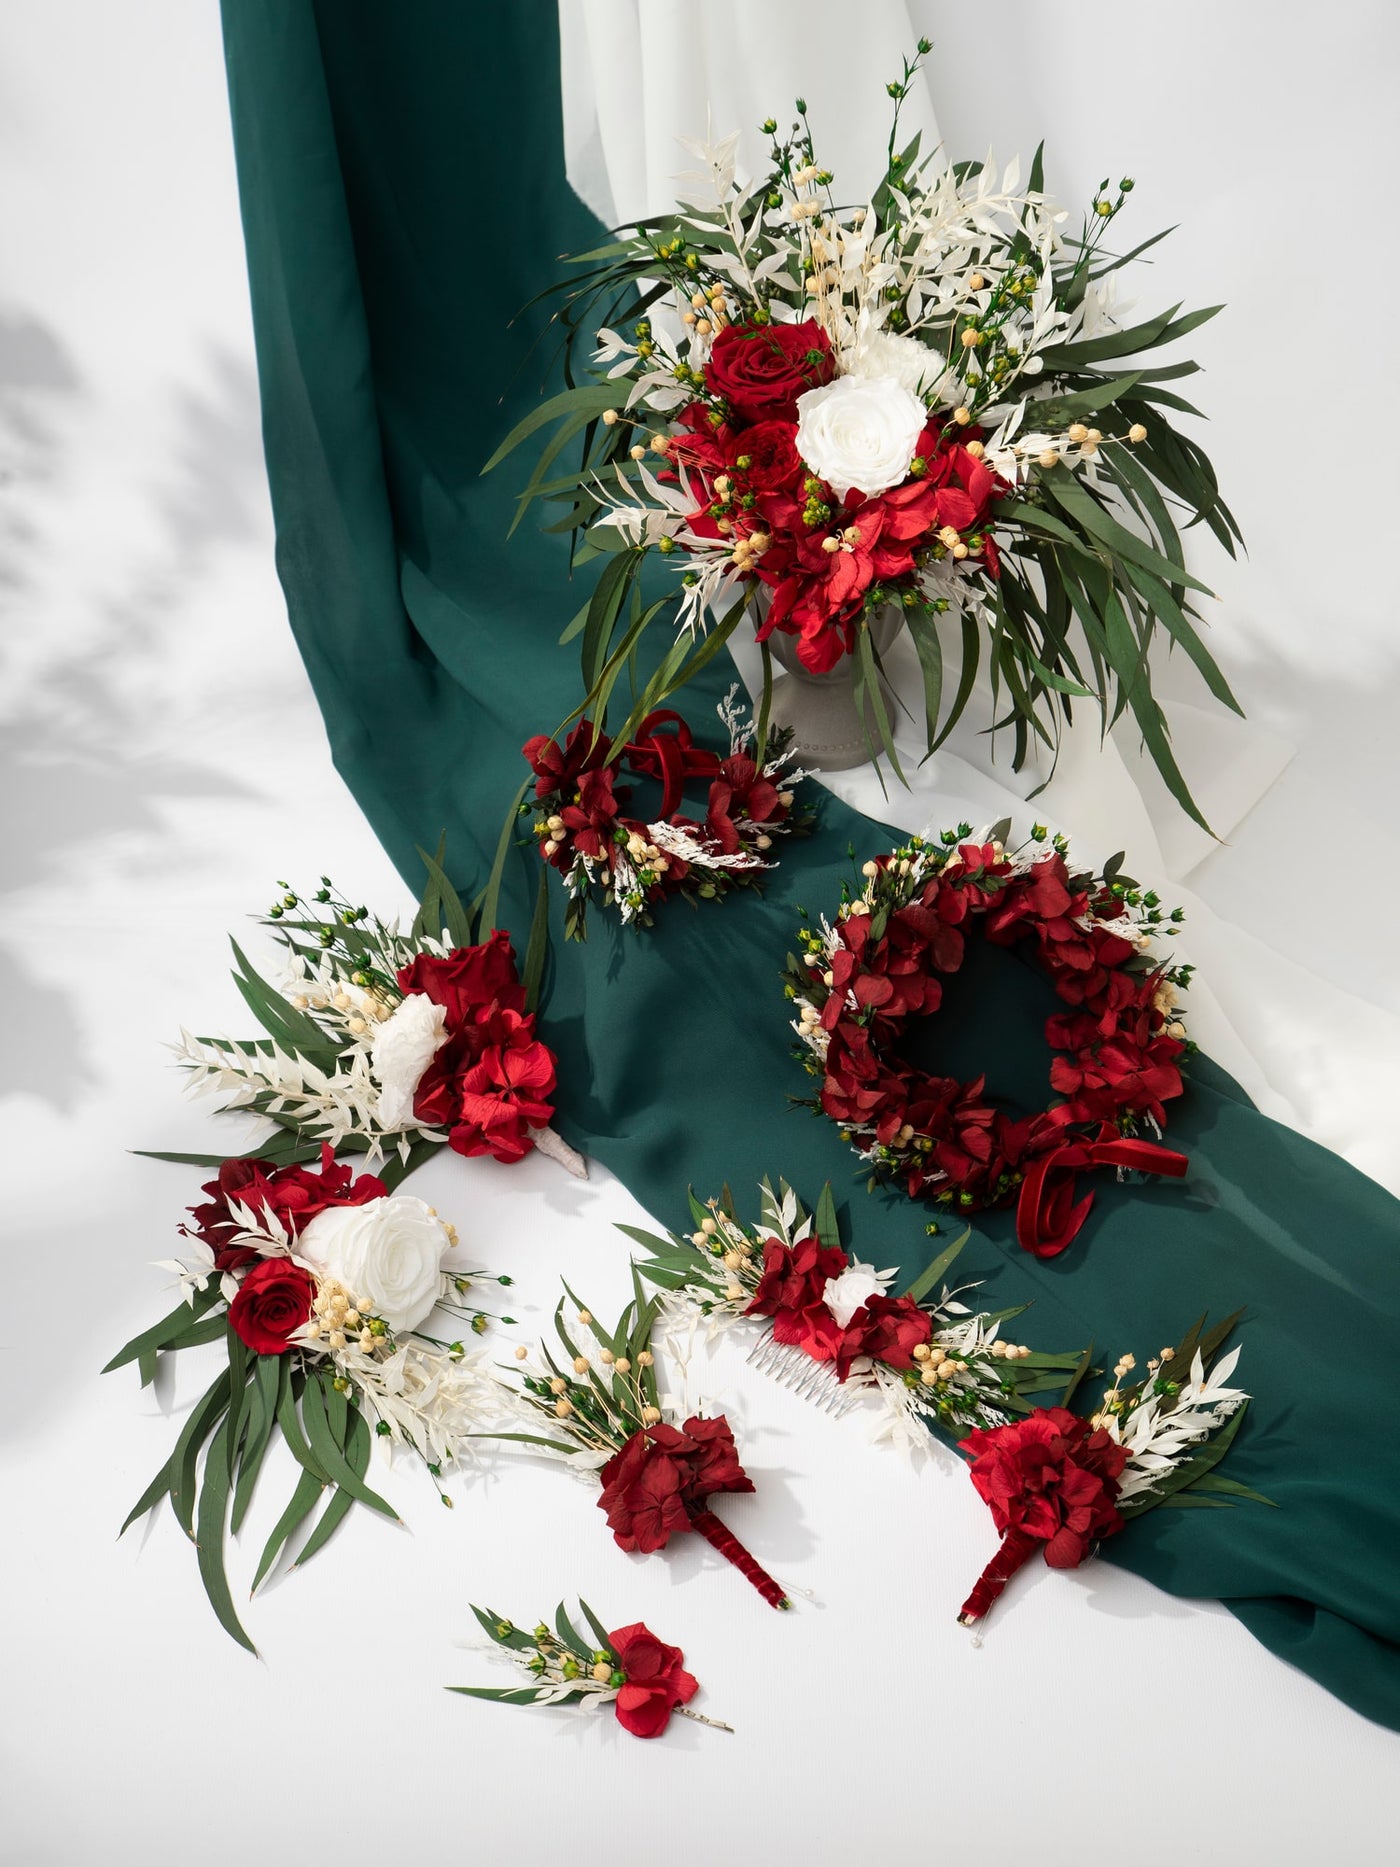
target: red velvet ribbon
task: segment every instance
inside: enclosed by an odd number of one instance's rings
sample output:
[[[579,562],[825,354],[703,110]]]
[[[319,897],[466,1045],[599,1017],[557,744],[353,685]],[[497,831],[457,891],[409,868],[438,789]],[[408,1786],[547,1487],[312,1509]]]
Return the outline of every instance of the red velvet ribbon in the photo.
[[[1040,1540],[1016,1529],[1010,1529],[1005,1534],[996,1552],[984,1569],[977,1583],[959,1613],[959,1624],[970,1625],[984,1616],[1001,1594],[1008,1582],[1042,1544]]]
[[[1070,1139],[1037,1158],[1027,1170],[1021,1186],[1017,1211],[1017,1236],[1023,1249],[1045,1259],[1059,1254],[1075,1239],[1093,1205],[1093,1192],[1074,1199],[1076,1176],[1080,1170],[1109,1166],[1178,1178],[1184,1176],[1189,1164],[1187,1156],[1156,1144],[1122,1136],[1109,1128],[1098,1140]]]
[[[688,779],[700,777],[712,778],[719,773],[721,761],[717,754],[694,745],[690,727],[678,713],[668,709],[659,709],[648,715],[639,728],[637,738],[626,746],[624,755],[634,770],[658,779],[664,789],[659,815],[663,819],[670,819],[681,806],[683,786]],[[658,728],[668,724],[675,724],[675,733],[662,733]]]
[[[711,1510],[704,1505],[690,1509],[690,1524],[723,1556],[737,1568],[771,1606],[785,1610],[790,1604],[782,1589],[754,1559],[733,1534]]]

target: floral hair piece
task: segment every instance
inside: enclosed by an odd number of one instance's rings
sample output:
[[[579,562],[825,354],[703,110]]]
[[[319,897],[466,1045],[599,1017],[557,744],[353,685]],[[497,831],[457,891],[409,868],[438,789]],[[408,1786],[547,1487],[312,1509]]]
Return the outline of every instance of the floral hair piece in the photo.
[[[1032,1411],[1032,1395],[1058,1389],[1081,1359],[1076,1353],[1040,1353],[1006,1338],[1001,1330],[1021,1309],[973,1313],[943,1281],[969,1237],[967,1230],[942,1250],[900,1295],[888,1294],[894,1273],[851,1259],[842,1246],[835,1204],[828,1185],[810,1214],[788,1184],[762,1181],[758,1224],[741,1222],[729,1194],[704,1204],[690,1194],[692,1233],[661,1238],[631,1227],[621,1227],[649,1252],[634,1265],[640,1277],[664,1290],[667,1315],[673,1322],[682,1314],[717,1329],[746,1322],[760,1333],[750,1361],[837,1414],[865,1394],[878,1396],[883,1411],[879,1434],[918,1454],[928,1448],[930,1426],[954,1437]]]
[[[683,1668],[684,1652],[660,1640],[641,1622],[608,1632],[586,1602],[578,1603],[593,1638],[586,1640],[573,1627],[561,1603],[552,1628],[541,1621],[529,1633],[493,1612],[473,1606],[473,1613],[493,1643],[533,1676],[533,1684],[520,1688],[450,1687],[465,1696],[512,1705],[573,1705],[595,1712],[611,1706],[618,1723],[632,1735],[648,1739],[662,1735],[673,1713],[731,1734],[733,1727],[691,1709],[689,1703],[700,1687],[696,1678]]]
[[[973,839],[969,825],[911,842],[864,864],[862,892],[842,900],[833,923],[800,934],[801,957],[789,959],[785,982],[806,1069],[821,1080],[816,1102],[877,1176],[962,1212],[1016,1201],[1019,1242],[1036,1256],[1053,1257],[1073,1242],[1094,1202],[1092,1193],[1074,1199],[1076,1174],[1103,1166],[1181,1178],[1187,1157],[1157,1144],[1167,1121],[1166,1105],[1182,1093],[1181,1063],[1191,1049],[1176,1003],[1193,970],[1154,955],[1155,937],[1175,934],[1182,917],[1124,875],[1118,858],[1097,875],[1069,868],[1067,841],[1037,825],[1019,849],[1005,847],[1005,822]],[[984,1076],[965,1082],[916,1068],[899,1057],[899,1038],[910,1023],[938,1011],[945,977],[958,971],[974,928],[995,944],[1029,950],[1065,1006],[1045,1024],[1054,1101],[1036,1115],[1015,1119],[986,1096]]]
[[[569,898],[566,919],[567,937],[584,938],[589,897],[616,911],[623,925],[651,925],[655,908],[672,895],[695,901],[721,899],[733,888],[754,885],[777,863],[771,849],[776,838],[808,831],[811,817],[793,813],[794,789],[805,774],[792,768],[782,735],[770,735],[760,756],[753,749],[754,729],[737,705],[734,687],[718,710],[730,734],[730,751],[723,755],[695,745],[689,724],[674,710],[656,710],[641,720],[632,739],[621,733],[614,738],[584,718],[562,743],[541,734],[522,748],[535,776],[533,803],[527,803],[542,860],[562,875]],[[660,782],[662,795],[650,818],[629,813],[632,789],[616,781],[627,774]],[[681,807],[686,786],[707,786],[703,817],[691,817]]]
[[[314,1160],[323,1145],[364,1152],[371,1166],[384,1159],[391,1184],[447,1145],[458,1153],[515,1163],[537,1146],[579,1177],[587,1175],[582,1158],[552,1130],[556,1059],[534,1028],[539,964],[528,965],[522,981],[508,934],[474,924],[436,860],[424,855],[430,882],[408,933],[338,896],[328,877],[309,900],[287,887],[264,920],[290,955],[286,975],[276,988],[258,975],[235,942],[236,984],[267,1036],[254,1041],[182,1036],[175,1053],[197,1092],[222,1095],[222,1108],[268,1116],[278,1127],[262,1151],[280,1162]]]
[[[566,1321],[564,1298],[555,1311],[555,1328],[562,1354],[541,1343],[534,1361],[523,1345],[516,1350],[519,1384],[511,1389],[523,1418],[547,1421],[550,1433],[501,1433],[496,1435],[566,1459],[575,1471],[597,1479],[602,1489],[597,1502],[620,1549],[647,1553],[665,1548],[673,1536],[695,1531],[743,1574],[771,1607],[790,1607],[785,1591],[752,1557],[710,1506],[710,1498],[725,1493],[752,1493],[755,1487],[740,1463],[732,1429],[723,1415],[667,1419],[650,1341],[659,1304],[643,1296],[634,1274],[635,1298],[611,1333],[564,1287],[575,1312],[573,1323]]]
[[[1118,1534],[1131,1519],[1157,1506],[1224,1506],[1243,1498],[1270,1505],[1272,1501],[1216,1470],[1243,1420],[1250,1396],[1228,1385],[1240,1355],[1238,1347],[1217,1361],[1213,1358],[1238,1319],[1239,1311],[1206,1333],[1204,1315],[1177,1347],[1164,1347],[1141,1381],[1124,1385],[1136,1362],[1126,1354],[1114,1365],[1114,1382],[1089,1420],[1068,1409],[1077,1382],[1072,1382],[1061,1405],[1039,1410],[1026,1419],[968,1433],[958,1448],[969,1460],[971,1481],[991,1510],[1001,1541],[959,1614],[966,1626],[984,1617],[1010,1579],[1039,1549],[1052,1569],[1080,1567],[1104,1538]]]
[[[318,1169],[257,1159],[226,1162],[186,1227],[187,1256],[163,1264],[179,1277],[183,1297],[168,1316],[127,1343],[103,1372],[137,1362],[143,1387],[152,1385],[160,1359],[217,1340],[228,1359],[189,1415],[171,1455],[128,1515],[123,1531],[168,1496],[177,1520],[197,1547],[199,1569],[208,1598],[226,1632],[254,1651],[235,1611],[225,1570],[224,1541],[244,1520],[269,1445],[280,1436],[302,1469],[292,1498],[264,1545],[252,1583],[254,1593],[330,1489],[324,1508],[297,1552],[294,1568],[308,1563],[356,1502],[398,1521],[397,1511],[365,1482],[372,1445],[406,1446],[426,1465],[446,1506],[453,1502],[438,1482],[446,1466],[465,1463],[484,1424],[497,1416],[496,1383],[461,1339],[445,1342],[425,1332],[434,1310],[454,1311],[479,1336],[489,1325],[489,1314],[463,1301],[482,1274],[448,1267],[446,1260],[457,1244],[457,1231],[419,1198],[390,1194],[380,1179],[336,1165],[327,1146]]]

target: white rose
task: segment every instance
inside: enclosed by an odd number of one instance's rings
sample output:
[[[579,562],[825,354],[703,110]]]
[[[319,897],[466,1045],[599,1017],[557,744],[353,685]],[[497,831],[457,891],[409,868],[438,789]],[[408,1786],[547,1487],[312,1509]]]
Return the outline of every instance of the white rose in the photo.
[[[421,993],[409,993],[385,1022],[377,1027],[370,1049],[370,1068],[380,1087],[378,1118],[381,1128],[392,1130],[412,1122],[414,1098],[419,1083],[430,1062],[447,1037],[445,1009]]]
[[[920,399],[893,376],[846,375],[798,397],[797,449],[812,472],[828,482],[843,499],[853,489],[874,496],[906,479],[915,448],[928,416]]]
[[[945,366],[941,355],[916,339],[883,330],[868,331],[859,341],[849,373],[867,378],[891,377],[913,394],[923,396],[943,377]]]
[[[402,1195],[373,1200],[359,1206],[330,1208],[318,1214],[302,1231],[295,1252],[322,1275],[336,1279],[395,1333],[412,1330],[426,1319],[438,1301],[442,1285],[441,1261],[450,1244],[445,1227],[422,1200]]]
[[[893,1275],[894,1271],[876,1272],[873,1266],[856,1261],[851,1263],[839,1277],[828,1279],[824,1287],[823,1301],[840,1328],[845,1328],[856,1312],[874,1296],[883,1294]]]

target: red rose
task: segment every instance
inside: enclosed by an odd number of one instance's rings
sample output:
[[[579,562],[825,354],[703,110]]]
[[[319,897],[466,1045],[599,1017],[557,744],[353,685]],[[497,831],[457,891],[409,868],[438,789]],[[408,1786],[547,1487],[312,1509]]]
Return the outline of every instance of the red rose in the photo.
[[[317,1282],[309,1271],[285,1258],[263,1258],[247,1273],[229,1307],[228,1323],[241,1340],[258,1355],[281,1355],[293,1347],[290,1338],[310,1317]]]
[[[691,1510],[700,1508],[706,1498],[718,1492],[751,1492],[755,1489],[740,1465],[731,1429],[723,1415],[713,1419],[691,1417],[679,1428],[661,1424],[638,1430],[601,1469],[602,1492],[598,1501],[620,1548],[647,1553],[665,1547],[671,1536],[691,1528]]]
[[[647,1739],[662,1733],[676,1707],[689,1701],[698,1689],[698,1681],[682,1667],[684,1652],[659,1640],[644,1624],[637,1623],[609,1633],[608,1638],[625,1678],[614,1705],[618,1722],[633,1735]]]
[[[741,491],[761,495],[783,492],[792,493],[807,472],[796,445],[796,424],[786,420],[764,420],[735,434],[728,443],[725,462],[733,478],[741,482]]]
[[[798,396],[831,380],[836,368],[828,338],[813,320],[795,324],[729,324],[717,336],[703,374],[710,391],[728,403],[736,416],[748,424],[775,419],[794,422]]]
[[[447,1012],[447,1028],[454,1031],[495,1006],[523,1013],[526,995],[518,977],[515,958],[509,935],[497,929],[484,944],[453,950],[444,958],[421,954],[396,976],[403,993],[422,993]]]
[[[1127,1449],[1067,1409],[1054,1407],[1039,1410],[1023,1420],[989,1429],[973,1429],[961,1442],[960,1450],[971,1456],[970,1478],[988,1505],[999,1532],[1043,1542],[1046,1563],[1060,1569],[1081,1565],[1095,1542],[1120,1530],[1124,1521],[1117,1509],[1118,1479],[1128,1459]]]
[[[237,1271],[256,1260],[259,1254],[250,1247],[230,1243],[243,1228],[230,1212],[231,1201],[274,1220],[295,1237],[320,1212],[335,1206],[357,1205],[385,1196],[387,1190],[379,1178],[369,1173],[355,1177],[349,1167],[335,1163],[329,1145],[323,1145],[320,1172],[301,1165],[275,1166],[263,1160],[235,1158],[222,1163],[217,1178],[201,1187],[210,1203],[190,1209],[195,1226],[183,1228],[206,1243],[215,1253],[215,1270]]]

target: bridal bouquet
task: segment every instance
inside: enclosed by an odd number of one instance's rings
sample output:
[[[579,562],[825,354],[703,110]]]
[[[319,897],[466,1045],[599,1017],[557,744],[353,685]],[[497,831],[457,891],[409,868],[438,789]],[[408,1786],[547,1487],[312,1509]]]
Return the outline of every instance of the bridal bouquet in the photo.
[[[131,1511],[122,1530],[169,1497],[180,1526],[196,1545],[204,1588],[225,1631],[252,1651],[232,1601],[223,1556],[226,1529],[240,1529],[272,1439],[280,1436],[301,1469],[291,1500],[265,1543],[252,1585],[255,1591],[330,1490],[324,1508],[298,1551],[295,1567],[313,1558],[356,1502],[398,1521],[396,1511],[365,1482],[373,1441],[410,1448],[438,1482],[445,1466],[463,1461],[486,1421],[497,1414],[496,1384],[460,1339],[445,1343],[425,1331],[435,1309],[455,1310],[477,1335],[487,1326],[487,1312],[463,1305],[473,1277],[445,1263],[457,1244],[456,1229],[417,1197],[390,1194],[381,1180],[335,1163],[327,1146],[318,1169],[255,1158],[226,1162],[185,1225],[185,1255],[162,1264],[178,1278],[182,1298],[169,1315],[128,1342],[103,1372],[137,1362],[143,1387],[154,1383],[160,1358],[218,1341],[227,1360],[188,1415],[171,1455]]]
[[[680,631],[633,708],[641,718],[702,667],[747,614],[762,641],[785,636],[802,667],[821,673],[849,655],[885,753],[899,766],[880,686],[881,644],[907,626],[921,664],[930,751],[963,714],[985,652],[998,722],[1012,726],[1018,769],[1035,739],[1053,747],[1075,699],[1093,701],[1106,725],[1130,708],[1152,757],[1181,806],[1202,821],[1171,750],[1166,720],[1150,686],[1149,652],[1159,627],[1193,661],[1215,698],[1240,710],[1196,628],[1191,593],[1210,593],[1185,567],[1181,530],[1203,522],[1229,551],[1239,536],[1205,453],[1170,418],[1199,412],[1166,385],[1198,366],[1155,357],[1218,310],[1165,310],[1128,325],[1115,312],[1115,275],[1156,241],[1119,253],[1106,244],[1134,183],[1101,184],[1077,233],[1044,190],[1039,151],[1023,184],[1018,164],[946,163],[897,144],[899,111],[920,57],[888,89],[895,103],[884,176],[868,201],[842,205],[818,154],[803,101],[786,135],[771,118],[768,172],[748,181],[736,171],[736,141],[687,145],[701,165],[676,212],[626,229],[610,245],[577,257],[580,278],[563,288],[571,384],[520,422],[489,465],[550,425],[555,427],[520,498],[520,516],[535,498],[563,501],[577,561],[607,558],[590,602],[575,622],[592,716],[657,614],[674,614]],[[641,607],[642,567],[656,558],[679,575],[679,590]],[[574,466],[560,469],[564,448],[582,441]]]

